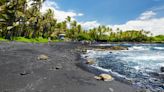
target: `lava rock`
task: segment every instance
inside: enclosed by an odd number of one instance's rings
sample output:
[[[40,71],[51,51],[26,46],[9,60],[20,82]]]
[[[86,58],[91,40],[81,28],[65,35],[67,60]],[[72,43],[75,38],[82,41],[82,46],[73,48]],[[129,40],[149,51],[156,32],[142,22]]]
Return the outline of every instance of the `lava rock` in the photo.
[[[164,72],[164,67],[161,67],[160,70],[162,72]]]
[[[135,92],[152,92],[148,89],[143,89],[141,90]]]
[[[21,75],[24,76],[22,75],[26,75],[30,74],[30,72],[24,71],[19,74]]]
[[[59,70],[57,69],[62,69],[64,67],[60,64],[57,64],[55,68],[55,69]]]
[[[108,53],[112,53],[114,52],[110,52]]]
[[[164,73],[159,73],[159,77],[162,79],[164,79]]]
[[[114,46],[109,49],[113,50],[128,50],[128,47],[118,46]]]

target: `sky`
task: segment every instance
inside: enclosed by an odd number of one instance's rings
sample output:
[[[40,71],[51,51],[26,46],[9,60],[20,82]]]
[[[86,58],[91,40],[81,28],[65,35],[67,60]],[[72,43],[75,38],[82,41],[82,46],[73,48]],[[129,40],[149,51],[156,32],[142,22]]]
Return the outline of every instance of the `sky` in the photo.
[[[123,31],[128,30],[132,30],[132,29],[136,30],[140,30],[144,29],[144,30],[152,32],[155,35],[163,34],[164,36],[164,0],[46,0],[43,4],[41,11],[44,13],[46,10],[50,8],[50,9],[54,10],[55,18],[59,21],[64,21],[67,16],[69,16],[73,18],[71,19],[78,21],[79,25],[80,23],[84,29],[87,29],[99,26],[100,25],[105,25],[110,27],[114,30],[118,28],[122,29]]]

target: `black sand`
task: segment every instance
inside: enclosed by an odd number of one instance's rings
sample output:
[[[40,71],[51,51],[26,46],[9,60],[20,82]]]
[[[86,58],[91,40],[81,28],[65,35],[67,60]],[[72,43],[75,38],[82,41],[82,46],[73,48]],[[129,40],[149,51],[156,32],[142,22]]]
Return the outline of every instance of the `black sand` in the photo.
[[[135,89],[130,86],[120,82],[116,81],[108,82],[98,81],[94,79],[94,74],[85,71],[79,67],[78,68],[79,58],[79,54],[77,54],[75,50],[78,46],[82,46],[80,44],[66,43],[54,43],[47,45],[49,44],[39,44],[25,43],[11,42],[7,43],[5,42],[1,42],[0,45],[0,92],[110,92],[114,90],[113,92],[136,92]],[[37,60],[37,56],[41,54],[45,54],[49,56],[49,58],[47,61],[43,61]],[[56,66],[59,66],[60,69],[56,69]]]

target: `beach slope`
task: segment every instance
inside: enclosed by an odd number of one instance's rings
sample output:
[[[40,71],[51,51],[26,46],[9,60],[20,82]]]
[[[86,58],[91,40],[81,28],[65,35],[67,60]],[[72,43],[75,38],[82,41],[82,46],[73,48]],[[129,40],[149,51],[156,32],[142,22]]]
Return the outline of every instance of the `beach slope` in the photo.
[[[136,92],[135,89],[130,86],[120,82],[113,80],[115,81],[107,82],[99,81],[95,79],[94,78],[95,75],[86,71],[77,66],[80,61],[80,56],[75,49],[80,46],[82,46],[81,44],[71,43],[60,43],[42,44],[11,42],[1,42],[0,45],[0,92]],[[48,60],[38,60],[38,56],[43,54],[48,56]]]

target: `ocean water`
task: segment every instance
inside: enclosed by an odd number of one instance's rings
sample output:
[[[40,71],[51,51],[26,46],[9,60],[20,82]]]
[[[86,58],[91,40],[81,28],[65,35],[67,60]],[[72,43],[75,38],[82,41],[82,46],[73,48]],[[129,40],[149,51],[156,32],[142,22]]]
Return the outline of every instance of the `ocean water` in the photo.
[[[147,88],[154,92],[164,92],[164,74],[162,77],[160,69],[162,67],[164,67],[164,44],[121,44],[122,46],[126,46],[130,49],[129,50],[117,51],[104,51],[88,50],[86,54],[83,56],[88,56],[88,58],[91,58],[95,60],[97,62],[91,66],[108,72],[117,78],[124,80],[131,80],[133,85],[136,87],[145,88]],[[103,46],[118,45],[116,44],[101,44],[101,46],[105,45]]]

